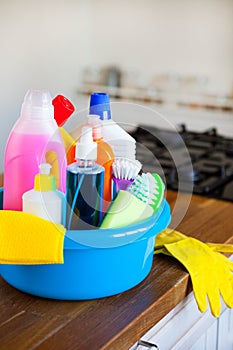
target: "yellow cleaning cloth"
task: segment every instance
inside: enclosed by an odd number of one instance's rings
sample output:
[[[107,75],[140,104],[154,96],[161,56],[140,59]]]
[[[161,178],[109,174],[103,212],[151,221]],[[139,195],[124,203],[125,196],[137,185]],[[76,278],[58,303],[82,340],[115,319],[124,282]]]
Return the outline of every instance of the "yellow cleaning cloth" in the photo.
[[[221,310],[221,296],[226,305],[230,308],[233,308],[233,263],[227,258],[219,252],[233,252],[233,245],[213,243],[204,243],[194,238],[185,236],[185,235],[177,231],[168,228],[160,233],[156,238],[155,254],[161,253],[172,256],[181,262],[186,268],[190,275],[193,287],[194,296],[196,300],[198,307],[201,312],[205,312],[207,308],[207,299],[212,313],[214,317],[219,317]]]
[[[29,265],[40,264],[63,263],[63,249],[65,233],[65,229],[62,225],[58,225],[46,220],[40,218],[34,215],[23,212],[4,210],[0,210],[0,264],[20,264]]]

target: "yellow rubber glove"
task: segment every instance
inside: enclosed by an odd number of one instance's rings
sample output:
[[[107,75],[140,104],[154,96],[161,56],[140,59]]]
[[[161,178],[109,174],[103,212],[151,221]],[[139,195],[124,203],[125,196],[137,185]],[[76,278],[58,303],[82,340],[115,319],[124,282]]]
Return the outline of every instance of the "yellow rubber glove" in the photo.
[[[165,244],[168,244],[177,242],[186,238],[188,238],[189,237],[175,230],[168,228],[167,228],[158,235],[156,236],[155,249],[155,254],[162,253],[168,255],[170,255],[168,251],[164,247]],[[220,252],[226,252],[233,253],[233,245],[231,244],[210,243],[206,243],[213,251]]]
[[[169,253],[183,264],[189,273],[192,281],[194,295],[200,311],[205,312],[207,308],[207,298],[208,296],[209,303],[213,316],[218,317],[221,311],[221,302],[220,295],[221,295],[226,305],[231,308],[233,307],[233,264],[228,259],[218,252],[215,252],[204,243],[192,238],[186,238],[177,242],[165,244],[164,247],[167,251]]]
[[[164,230],[161,233],[156,236],[155,245],[155,249],[154,253],[156,254],[163,253],[163,254],[171,256],[171,255],[167,250],[165,247],[165,244],[175,243],[188,237],[181,233],[175,230],[168,228]]]
[[[226,263],[225,257],[218,253],[213,251],[205,244],[193,238],[187,238],[178,242],[164,245],[168,252],[183,264],[189,272],[192,282],[194,294],[196,300],[200,311],[202,312],[206,311],[207,305],[207,301],[206,297],[208,297],[212,314],[217,318],[220,314],[221,309],[220,294],[227,306],[231,308],[233,307],[233,284],[232,265],[230,261]]]

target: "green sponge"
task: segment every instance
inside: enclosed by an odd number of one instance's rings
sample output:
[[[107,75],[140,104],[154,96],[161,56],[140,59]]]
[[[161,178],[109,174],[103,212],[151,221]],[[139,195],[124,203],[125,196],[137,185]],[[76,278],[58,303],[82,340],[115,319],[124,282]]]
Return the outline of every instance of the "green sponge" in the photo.
[[[144,203],[139,199],[129,192],[128,191],[120,190],[112,203],[101,224],[99,228],[112,228],[129,225],[150,217],[154,212],[151,206]]]

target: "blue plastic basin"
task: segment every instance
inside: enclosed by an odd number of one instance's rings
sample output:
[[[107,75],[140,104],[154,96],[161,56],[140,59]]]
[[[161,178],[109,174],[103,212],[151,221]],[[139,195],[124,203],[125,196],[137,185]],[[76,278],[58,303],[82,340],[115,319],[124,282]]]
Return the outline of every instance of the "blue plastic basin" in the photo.
[[[152,265],[155,239],[157,234],[167,227],[171,219],[170,212],[170,207],[165,199],[159,212],[150,218],[135,224],[118,228],[101,230],[99,229],[86,231],[67,231],[64,244],[64,264],[36,265],[0,265],[0,272],[3,279],[16,288],[20,290],[37,296],[56,299],[67,300],[80,300],[98,298],[110,296],[127,290],[139,284],[150,272]],[[2,203],[2,198],[3,192],[0,188],[0,203]]]

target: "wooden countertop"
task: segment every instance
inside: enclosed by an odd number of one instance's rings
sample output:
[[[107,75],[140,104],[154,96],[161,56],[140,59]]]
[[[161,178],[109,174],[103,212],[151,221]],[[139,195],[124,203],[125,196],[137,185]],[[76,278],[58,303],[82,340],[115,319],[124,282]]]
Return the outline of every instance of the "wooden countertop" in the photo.
[[[92,350],[109,349],[126,350],[131,346],[184,298],[191,290],[189,276],[181,264],[171,257],[160,255],[154,257],[153,267],[147,278],[137,286],[128,291],[115,296],[96,300],[82,301],[59,301],[44,299],[25,294],[13,288],[0,278],[0,303],[1,307],[0,320],[0,350],[38,350],[42,349],[57,350],[84,349]],[[197,196],[193,196],[188,211],[177,229],[186,234],[210,242],[230,242],[233,237],[233,203],[218,201]],[[174,192],[168,192],[167,198],[172,208],[177,197]]]

